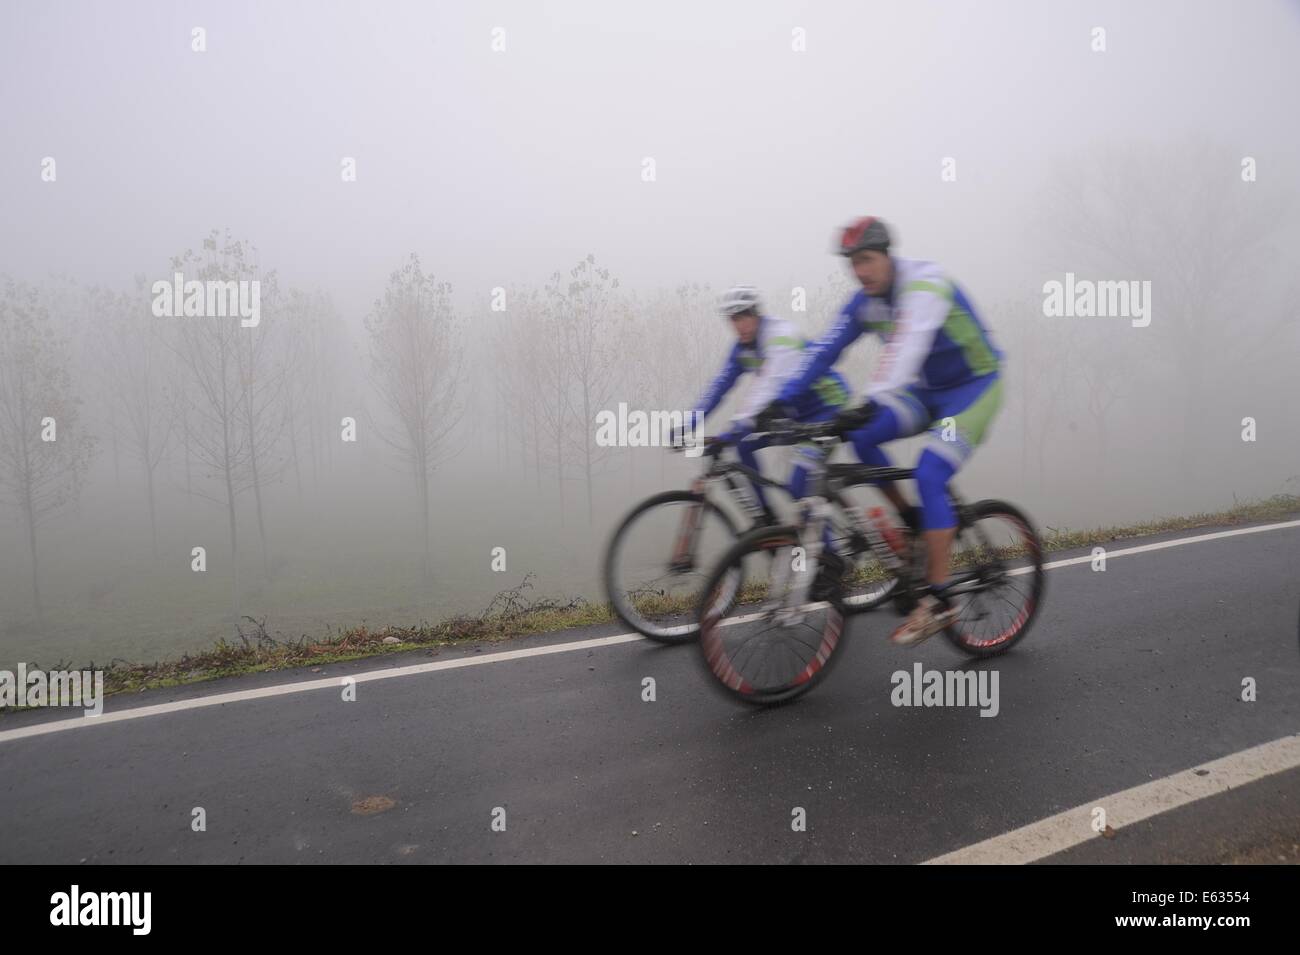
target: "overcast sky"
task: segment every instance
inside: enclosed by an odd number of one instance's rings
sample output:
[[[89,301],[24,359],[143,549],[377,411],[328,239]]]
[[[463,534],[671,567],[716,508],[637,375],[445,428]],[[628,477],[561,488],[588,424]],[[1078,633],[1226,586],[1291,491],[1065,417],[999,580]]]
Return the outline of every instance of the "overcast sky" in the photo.
[[[0,270],[29,280],[64,270],[84,281],[123,285],[133,273],[166,270],[166,260],[217,226],[253,240],[291,285],[322,284],[353,315],[379,294],[386,276],[412,250],[467,298],[495,285],[538,280],[592,251],[632,286],[667,286],[682,281],[817,282],[838,265],[828,253],[833,228],[857,213],[883,214],[898,229],[902,253],[938,258],[967,280],[1016,258],[1027,205],[1058,159],[1097,141],[1170,143],[1202,131],[1261,163],[1294,162],[1300,80],[1300,3],[1273,0],[1232,3],[656,3],[8,2],[0,35],[4,130],[0,161]],[[956,158],[958,181],[941,182],[940,161]],[[344,156],[357,160],[357,182],[340,181]],[[57,182],[41,182],[41,161],[56,158]],[[206,29],[206,53],[191,50],[193,27]],[[1092,52],[1092,30],[1106,28],[1106,52]],[[806,30],[806,52],[791,50],[794,28]],[[646,156],[656,163],[656,182],[641,181]],[[496,27],[504,30],[505,51],[491,49]]]

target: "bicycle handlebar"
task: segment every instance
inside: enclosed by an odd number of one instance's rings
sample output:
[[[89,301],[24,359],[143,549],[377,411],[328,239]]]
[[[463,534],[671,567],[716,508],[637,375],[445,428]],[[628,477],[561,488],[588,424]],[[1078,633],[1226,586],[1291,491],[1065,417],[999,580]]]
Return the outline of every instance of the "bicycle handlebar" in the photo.
[[[717,457],[725,448],[737,445],[743,441],[757,439],[766,440],[769,445],[790,445],[823,438],[841,438],[842,434],[833,421],[802,423],[789,419],[775,419],[766,423],[766,430],[754,431],[734,437],[709,436],[703,440],[703,454],[708,457]],[[685,452],[686,445],[669,445],[669,450],[673,452]]]
[[[730,442],[723,442],[715,437],[705,437],[702,447],[702,454],[706,457],[716,457]],[[684,444],[673,444],[667,446],[667,450],[671,453],[683,453],[689,448]]]
[[[832,422],[799,423],[789,419],[778,419],[769,423],[767,431],[753,433],[748,437],[761,437],[776,445],[796,444],[820,438],[838,438],[842,436]]]

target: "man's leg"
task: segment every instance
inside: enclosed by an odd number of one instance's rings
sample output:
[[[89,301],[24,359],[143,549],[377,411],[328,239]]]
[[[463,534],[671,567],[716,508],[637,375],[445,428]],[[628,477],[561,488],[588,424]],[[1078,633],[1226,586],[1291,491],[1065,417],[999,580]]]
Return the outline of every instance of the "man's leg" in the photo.
[[[1001,404],[1001,379],[995,374],[964,386],[934,394],[929,403],[935,420],[930,439],[920,457],[916,470],[916,481],[922,504],[922,520],[927,546],[927,580],[931,592],[891,638],[897,645],[910,645],[926,638],[950,624],[956,612],[944,596],[943,587],[949,576],[952,545],[956,535],[958,521],[948,493],[948,482],[986,435],[987,429]]]
[[[789,481],[789,487],[792,498],[799,500],[808,495],[808,485],[809,465],[811,461],[811,449],[798,445],[794,450],[794,460]]]
[[[736,448],[738,456],[741,462],[753,470],[761,472],[756,456],[757,451],[767,447],[768,443],[767,438],[746,438],[737,444]],[[751,479],[749,483],[766,518],[767,522],[773,524],[777,523],[776,517],[768,501],[763,485]]]
[[[920,457],[916,470],[916,481],[922,504],[922,525],[926,542],[927,562],[927,582],[934,586],[942,585],[948,579],[951,547],[956,535],[957,519],[948,496],[947,485],[956,470],[951,462],[927,448]]]
[[[876,396],[880,411],[867,425],[849,435],[859,460],[864,464],[879,467],[891,467],[891,461],[879,446],[886,442],[920,433],[929,420],[926,410],[920,401],[910,392]],[[906,517],[912,509],[896,482],[890,481],[872,482],[891,503],[900,514]]]
[[[812,443],[802,443],[793,448],[793,462],[788,487],[792,498],[797,502],[809,494],[808,480],[810,468],[820,461],[821,452]],[[826,405],[813,413],[798,419],[800,423],[823,423],[834,418],[839,408]],[[834,553],[833,543],[828,525],[823,534],[823,545],[829,553]]]
[[[922,518],[928,545],[927,581],[933,584],[942,584],[947,580],[950,564],[950,552],[959,522],[948,493],[948,482],[985,438],[990,424],[1001,405],[1002,388],[1000,376],[996,373],[981,380],[940,395],[935,402],[935,423],[931,429],[931,437],[918,462],[916,479],[922,500]]]

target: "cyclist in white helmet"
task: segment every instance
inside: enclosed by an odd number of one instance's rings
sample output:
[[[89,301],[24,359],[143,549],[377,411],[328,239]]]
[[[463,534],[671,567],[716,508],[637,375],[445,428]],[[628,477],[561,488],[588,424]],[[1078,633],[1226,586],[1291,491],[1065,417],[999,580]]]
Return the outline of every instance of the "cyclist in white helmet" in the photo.
[[[737,339],[718,375],[705,391],[695,408],[701,422],[714,411],[742,375],[753,371],[755,378],[732,420],[730,428],[719,436],[718,441],[730,443],[753,431],[756,416],[777,397],[786,381],[799,370],[806,341],[792,322],[765,313],[756,289],[751,286],[735,286],[724,293],[719,302],[719,312],[730,320]],[[818,375],[787,404],[796,421],[822,421],[831,419],[848,401],[850,392],[842,376],[829,369],[825,374]],[[739,441],[737,449],[741,462],[759,471],[755,453],[767,444],[762,438]],[[807,470],[797,456],[789,487],[796,497],[803,497]],[[755,492],[770,521],[775,520],[762,488],[756,485]]]

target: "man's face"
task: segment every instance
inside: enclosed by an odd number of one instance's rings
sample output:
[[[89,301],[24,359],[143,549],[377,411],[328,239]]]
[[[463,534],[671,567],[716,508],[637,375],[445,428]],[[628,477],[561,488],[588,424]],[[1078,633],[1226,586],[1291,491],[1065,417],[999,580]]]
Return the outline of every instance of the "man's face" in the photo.
[[[892,263],[887,253],[874,250],[864,250],[852,254],[851,263],[855,275],[868,295],[878,296],[886,294],[892,282]]]
[[[758,316],[752,312],[746,312],[731,317],[733,327],[740,342],[747,345],[752,344],[755,339],[759,322]]]

